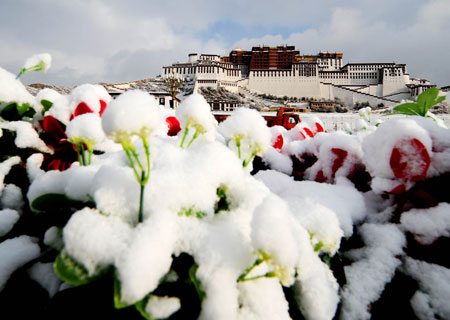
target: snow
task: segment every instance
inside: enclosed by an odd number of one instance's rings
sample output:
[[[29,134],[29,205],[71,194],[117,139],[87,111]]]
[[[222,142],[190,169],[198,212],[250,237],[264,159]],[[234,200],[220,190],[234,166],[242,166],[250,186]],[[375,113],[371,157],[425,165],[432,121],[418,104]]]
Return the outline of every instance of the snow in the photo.
[[[97,114],[91,113],[86,113],[76,117],[71,121],[69,123],[66,128],[66,133],[68,138],[70,142],[77,143],[83,142],[87,144],[89,148],[93,148],[94,145],[101,142],[106,138],[104,132],[102,128],[101,118]]]
[[[0,102],[16,102],[20,104],[29,103],[32,107],[35,101],[34,97],[27,91],[25,87],[20,80],[16,80],[16,76],[11,73],[0,67]]]
[[[166,116],[174,116],[174,111],[159,106],[154,97],[141,90],[129,90],[113,101],[102,86],[85,84],[76,88],[66,97],[52,90],[41,90],[36,97],[38,105],[43,98],[55,103],[44,115],[53,115],[66,125],[67,138],[74,143],[84,142],[106,152],[95,156],[88,167],[75,162],[65,171],[45,171],[40,168],[48,148],[30,123],[22,121],[0,123],[1,128],[17,132],[16,146],[41,151],[27,157],[26,167],[30,183],[26,197],[30,203],[45,194],[58,194],[96,206],[75,210],[65,226],[50,226],[41,239],[20,236],[0,243],[0,290],[15,270],[40,255],[39,243],[68,255],[84,268],[91,277],[113,267],[120,285],[120,301],[130,305],[146,299],[145,312],[153,318],[168,318],[181,307],[179,298],[156,296],[155,291],[163,279],[180,280],[171,268],[173,259],[183,253],[190,255],[198,267],[195,274],[204,296],[199,319],[289,319],[289,309],[282,287],[290,289],[304,319],[333,319],[341,301],[339,318],[346,319],[370,319],[370,304],[375,303],[398,269],[418,282],[419,288],[410,301],[419,318],[449,318],[449,269],[405,257],[406,231],[422,244],[432,244],[438,237],[450,237],[449,203],[440,203],[437,207],[404,211],[397,225],[389,223],[398,198],[385,196],[387,191],[402,187],[406,190],[414,185],[414,179],[398,178],[391,168],[392,149],[400,146],[407,151],[406,141],[416,139],[423,144],[432,161],[426,177],[434,177],[450,171],[450,133],[431,119],[413,117],[384,121],[378,128],[369,109],[360,110],[360,127],[350,135],[343,132],[322,132],[323,123],[318,118],[310,117],[290,131],[280,127],[268,128],[264,119],[256,110],[240,108],[218,126],[206,100],[198,94],[187,97],[175,112],[182,128],[178,136],[167,136]],[[0,163],[0,237],[7,235],[21,216],[25,202],[19,186],[2,183],[12,166],[23,163],[18,156]],[[39,261],[28,269],[28,274],[53,296],[62,287],[50,264]],[[150,154],[150,178],[145,187],[141,187],[123,149],[139,157],[142,167],[148,145]],[[341,289],[324,257],[334,257],[339,252],[351,263],[344,267],[347,282]],[[293,180],[293,157],[299,158],[305,154],[314,155],[318,160],[306,170],[302,181]],[[364,193],[357,190],[351,179],[356,168],[368,171],[372,178],[371,190]],[[269,169],[251,176],[245,165],[257,152]],[[361,237],[362,246],[342,252],[341,243],[349,244],[352,236]],[[94,112],[71,117],[81,102]],[[20,88],[21,84],[7,74],[8,86]],[[411,170],[413,176],[420,172],[420,165],[412,165]],[[109,104],[101,116],[101,100]],[[141,189],[143,220],[139,219]],[[319,177],[329,183],[311,182]],[[274,145],[281,134],[283,144]],[[407,161],[414,161],[413,155],[407,155]],[[34,118],[35,127],[42,114]],[[115,141],[105,140],[105,133]],[[219,208],[219,201],[227,203]]]
[[[353,234],[353,225],[359,222],[365,217],[366,211],[364,199],[360,193],[352,187],[323,184],[310,181],[294,181],[291,177],[275,171],[268,170],[259,172],[255,177],[265,183],[270,189],[273,192],[289,203],[291,210],[297,214],[299,219],[303,219],[312,225],[320,222],[314,222],[309,219],[319,219],[323,221],[315,228],[322,233],[329,229],[330,234],[335,234],[334,239],[340,238],[338,229],[341,228],[347,238]],[[316,209],[327,217],[335,215],[338,220],[332,219],[331,221],[339,222],[339,226],[328,223],[326,218],[321,219],[319,214],[316,214]]]
[[[413,119],[407,118],[409,119],[396,119],[382,123],[374,132],[364,138],[362,145],[364,162],[366,165],[369,172],[372,176],[391,179],[395,178],[394,174],[389,164],[392,151],[395,145],[400,144],[409,139],[416,139],[422,142],[429,154],[432,155],[432,141],[427,131],[418,124]],[[376,150],[376,156],[373,155],[373,150]]]
[[[121,142],[121,134],[134,135],[148,135],[157,127],[163,119],[159,111],[158,105],[154,97],[143,91],[139,90],[131,90],[124,93],[109,103],[109,104],[102,116],[102,125],[105,133],[109,136],[113,136],[116,142]]]
[[[116,256],[127,247],[128,238],[131,232],[130,226],[124,223],[120,219],[103,216],[99,211],[88,208],[85,208],[75,213],[70,219],[63,231],[63,236],[65,247],[65,251],[73,258],[80,262],[86,269],[91,277],[96,274],[101,270],[113,264]]]
[[[38,245],[33,238],[23,235],[18,237],[11,239],[6,240],[0,243],[0,257],[3,257],[0,260],[0,290],[2,290],[11,274],[18,268],[19,268],[28,262],[38,257],[40,253],[40,249]]]
[[[20,216],[18,212],[16,210],[10,209],[2,209],[4,210],[0,210],[0,237],[2,237],[8,233],[13,227],[15,223],[19,220]]]
[[[356,261],[350,265],[345,267],[345,272],[347,283],[344,287],[342,293],[342,302],[341,319],[370,319],[369,305],[379,298],[385,286],[393,277],[397,268],[402,264],[398,256],[403,254],[403,248],[406,244],[405,237],[398,227],[392,224],[372,224],[366,223],[359,229],[363,240],[366,246],[360,249],[354,249],[346,254],[348,257]]]
[[[450,204],[446,203],[441,203],[436,207],[425,209],[412,209],[402,214],[401,219],[401,225],[403,229],[413,234],[417,240],[426,245],[430,244],[440,237],[450,237]]]
[[[217,123],[210,110],[211,110],[210,106],[202,95],[198,94],[192,94],[182,102],[176,110],[176,116],[180,123],[181,129],[180,134],[182,134],[186,128],[194,127],[199,134],[202,134],[201,140],[209,141],[214,140]],[[189,141],[194,132],[191,132],[188,141]]]
[[[146,313],[152,318],[157,319],[163,319],[168,318],[180,308],[181,304],[179,299],[175,297],[162,297],[151,295],[149,299],[145,308]]]
[[[42,90],[36,95],[36,99],[39,104],[41,104],[41,101],[44,99],[52,102],[52,106],[44,114],[44,116],[52,116],[61,122],[66,125],[70,120],[72,113],[69,104],[70,96],[61,94],[52,89],[47,88]],[[41,110],[43,107],[41,105]]]
[[[4,129],[12,131],[16,133],[15,143],[18,148],[30,148],[46,153],[54,153],[51,149],[47,147],[45,143],[39,138],[38,134],[34,128],[33,128],[31,123],[23,121],[12,121],[8,122],[0,122],[0,129]]]
[[[76,87],[72,90],[70,97],[70,109],[72,113],[73,113],[79,104],[84,102],[94,113],[98,114],[101,108],[100,101],[101,100],[108,104],[111,100],[110,96],[102,85],[83,84]]]
[[[28,69],[37,66],[39,66],[39,70],[41,70],[45,73],[51,66],[52,58],[50,54],[48,53],[40,53],[42,54],[37,54],[30,57],[26,60],[24,65],[23,68]]]
[[[228,118],[219,125],[219,131],[229,142],[231,148],[236,149],[238,143],[240,143],[241,151],[241,159],[247,160],[253,152],[260,153],[260,152],[264,153],[271,144],[272,135],[270,129],[266,126],[266,122],[259,112],[253,109],[243,108],[239,108],[232,113]]]
[[[20,157],[16,156],[14,156],[0,163],[0,195],[5,187],[4,182],[5,177],[6,177],[13,166],[21,163],[21,161]]]
[[[20,215],[22,213],[22,209],[25,203],[23,197],[21,189],[17,186],[13,184],[7,184],[3,189],[3,190],[0,197],[0,204],[2,208],[7,208],[16,210]]]
[[[441,266],[410,258],[406,258],[404,266],[404,271],[418,282],[419,286],[419,290],[416,292],[411,300],[412,307],[419,319],[446,319],[450,318],[450,306],[448,302],[450,301],[450,288],[447,283],[450,283],[450,269]]]
[[[61,280],[55,275],[53,267],[53,263],[46,263],[36,262],[28,271],[31,279],[32,279],[41,285],[45,289],[46,289],[48,293],[50,298],[54,296],[59,290],[61,284]]]
[[[263,278],[253,281],[249,281],[238,284],[240,303],[242,306],[239,312],[237,319],[243,320],[286,319],[290,319],[288,311],[288,305],[284,297],[284,294],[281,287],[276,279]]]

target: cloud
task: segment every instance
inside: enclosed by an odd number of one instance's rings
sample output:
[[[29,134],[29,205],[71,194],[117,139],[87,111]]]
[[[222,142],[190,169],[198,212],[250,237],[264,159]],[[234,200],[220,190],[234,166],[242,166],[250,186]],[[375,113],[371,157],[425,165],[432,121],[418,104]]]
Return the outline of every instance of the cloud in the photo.
[[[178,61],[186,61],[189,52],[226,54],[235,47],[246,49],[259,45],[293,44],[303,53],[313,54],[319,51],[340,51],[344,53],[344,60],[354,62],[371,62],[394,61],[407,64],[412,75],[448,85],[450,70],[445,62],[450,48],[446,30],[450,29],[450,2],[446,0],[396,0],[379,0],[375,3],[371,0],[323,0],[319,1],[287,0],[280,2],[265,0],[253,1],[230,0],[226,3],[208,0],[183,0],[160,1],[135,0],[131,2],[119,0],[85,0],[71,1],[49,0],[5,0],[0,3],[0,12],[9,12],[0,21],[0,37],[2,45],[0,52],[0,65],[13,72],[19,69],[27,57],[35,53],[48,52],[54,57],[53,65],[48,73],[24,77],[24,82],[38,81],[52,83],[74,85],[81,81],[100,82],[120,82],[158,75],[162,66]]]
[[[328,21],[324,23],[300,32],[291,33],[285,36],[269,34],[258,38],[242,38],[234,43],[233,47],[249,48],[253,45],[265,44],[269,45],[286,44],[293,44],[304,54],[315,54],[321,51],[333,51],[344,52],[344,62],[389,62],[406,63],[411,77],[426,78],[441,86],[450,84],[450,64],[445,63],[450,47],[448,39],[448,30],[450,30],[450,3],[446,0],[434,0],[425,3],[417,9],[416,13],[407,17],[408,23],[400,23],[388,20],[378,20],[370,15],[366,15],[361,8],[334,8]]]

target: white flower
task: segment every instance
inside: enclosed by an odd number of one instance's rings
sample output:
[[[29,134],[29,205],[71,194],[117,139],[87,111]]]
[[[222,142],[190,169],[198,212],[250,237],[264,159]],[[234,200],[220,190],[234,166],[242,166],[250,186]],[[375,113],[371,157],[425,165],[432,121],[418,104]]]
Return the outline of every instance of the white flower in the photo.
[[[185,128],[191,126],[195,127],[198,132],[203,134],[208,133],[215,133],[216,121],[211,112],[210,106],[201,94],[193,94],[183,101],[177,109],[176,112],[176,116],[180,122],[181,127]]]
[[[50,54],[48,53],[43,53],[41,54],[33,55],[27,59],[23,67],[23,69],[28,70],[30,70],[25,72],[36,71],[41,71],[46,72],[51,66],[52,58]]]
[[[264,119],[256,110],[245,108],[239,108],[229,117],[219,125],[219,131],[227,140],[234,140],[238,144],[240,143],[245,149],[246,145],[251,150],[255,152],[265,152],[270,145],[272,136],[269,128],[268,128]]]
[[[90,149],[96,144],[104,140],[105,136],[102,128],[101,119],[97,114],[91,113],[87,113],[76,117],[67,125],[66,132],[70,142],[77,144],[80,143],[85,143],[88,147]]]
[[[162,120],[162,116],[159,111],[158,105],[154,97],[143,91],[139,90],[132,90],[124,93],[114,100],[110,102],[102,117],[102,124],[104,131],[108,136],[112,136],[117,143],[122,143],[125,138],[133,135],[137,135],[141,137],[147,136],[156,128],[157,128]]]

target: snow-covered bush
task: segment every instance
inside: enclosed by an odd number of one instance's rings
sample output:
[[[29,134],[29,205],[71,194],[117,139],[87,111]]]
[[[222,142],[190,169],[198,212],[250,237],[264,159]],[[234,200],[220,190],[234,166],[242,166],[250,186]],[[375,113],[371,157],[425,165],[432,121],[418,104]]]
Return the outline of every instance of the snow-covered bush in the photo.
[[[367,319],[400,313],[419,318],[448,318],[449,311],[445,303],[450,297],[448,284],[449,270],[446,260],[429,253],[439,252],[442,256],[450,236],[449,195],[444,191],[450,180],[450,132],[432,119],[415,117],[372,124],[369,116],[370,110],[363,110],[365,125],[351,135],[343,132],[326,132],[319,118],[303,123],[288,131],[281,127],[269,128],[256,110],[240,109],[221,124],[217,124],[206,101],[197,94],[184,100],[175,114],[161,108],[150,94],[139,90],[129,91],[112,100],[101,85],[81,85],[66,96],[45,88],[33,98],[14,76],[0,68],[0,121],[2,154],[0,165],[0,301],[9,311],[26,298],[40,306],[32,316],[63,319],[70,308],[73,317],[109,317],[165,319]],[[398,294],[405,286],[410,289],[404,294]],[[18,290],[26,292],[16,300]],[[16,313],[29,315],[24,308]]]

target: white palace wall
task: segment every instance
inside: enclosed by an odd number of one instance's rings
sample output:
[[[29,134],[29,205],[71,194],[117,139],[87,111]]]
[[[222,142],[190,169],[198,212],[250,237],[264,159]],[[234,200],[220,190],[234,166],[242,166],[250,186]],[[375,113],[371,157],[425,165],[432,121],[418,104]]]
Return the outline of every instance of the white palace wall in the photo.
[[[259,71],[256,76],[255,72],[250,72],[248,83],[248,90],[263,94],[267,94],[282,97],[286,96],[299,98],[304,97],[316,98],[317,99],[321,97],[320,84],[316,76],[305,77],[297,76],[299,75],[294,76],[291,71],[286,71],[275,70],[271,71]]]

